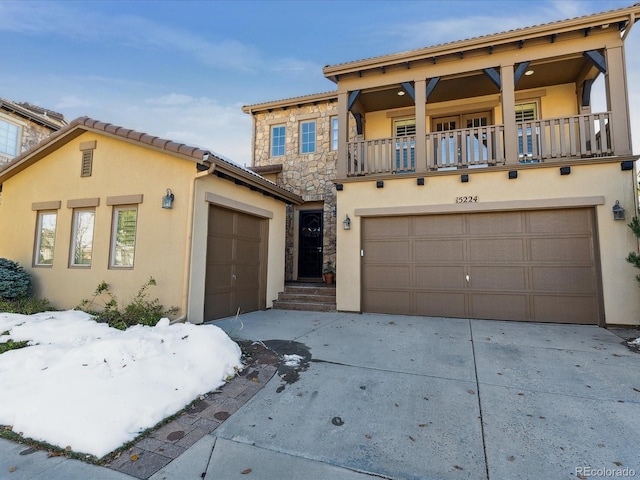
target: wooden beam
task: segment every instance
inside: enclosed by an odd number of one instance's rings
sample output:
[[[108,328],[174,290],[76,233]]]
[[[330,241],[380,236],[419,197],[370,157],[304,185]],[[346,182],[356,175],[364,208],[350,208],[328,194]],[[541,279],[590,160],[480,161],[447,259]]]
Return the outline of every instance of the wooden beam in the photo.
[[[435,77],[430,79],[426,87],[426,100],[429,100],[428,99],[433,92],[437,85],[440,79],[440,77]]]
[[[595,50],[584,51],[583,55],[591,61],[601,73],[606,74],[607,72],[607,68],[606,61],[603,55],[599,51]]]
[[[403,88],[412,99],[415,103],[415,91],[413,85],[410,85],[412,84],[408,82],[404,82],[401,84]]]
[[[516,85],[527,70],[530,63],[530,62],[526,61],[519,64],[515,70],[514,75],[514,84]]]
[[[500,89],[502,88],[501,85],[502,85],[500,75],[494,68],[487,68],[483,70],[485,71],[484,72],[495,85]]]
[[[348,104],[347,106],[348,110],[351,110],[360,93],[361,93],[361,90],[355,90],[350,93],[348,100]]]

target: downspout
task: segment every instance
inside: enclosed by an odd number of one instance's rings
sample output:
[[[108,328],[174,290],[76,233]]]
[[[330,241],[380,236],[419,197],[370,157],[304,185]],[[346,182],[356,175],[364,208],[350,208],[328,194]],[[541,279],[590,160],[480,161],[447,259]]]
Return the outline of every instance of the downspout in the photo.
[[[189,222],[188,229],[188,234],[186,239],[184,265],[185,265],[182,288],[182,293],[181,308],[183,315],[171,321],[171,324],[186,322],[188,310],[191,264],[192,241],[193,229],[195,220],[194,216],[195,204],[195,184],[198,179],[210,175],[215,171],[216,165],[212,162],[207,171],[197,172],[192,179],[190,186],[189,196],[190,200],[187,213]],[[205,154],[206,158],[209,155]]]
[[[625,31],[622,37],[622,41],[624,42],[630,31],[636,20],[635,15],[635,13],[631,13],[629,19],[629,23],[627,29],[625,29]]]

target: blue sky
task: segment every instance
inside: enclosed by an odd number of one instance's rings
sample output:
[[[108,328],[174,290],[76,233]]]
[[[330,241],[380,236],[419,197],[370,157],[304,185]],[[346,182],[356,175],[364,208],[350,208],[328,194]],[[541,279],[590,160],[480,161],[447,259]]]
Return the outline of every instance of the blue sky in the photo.
[[[564,1],[498,0],[491,1],[435,0],[386,1],[381,0],[197,1],[145,0],[79,1],[25,1],[0,0],[0,43],[3,47],[0,75],[0,97],[16,101],[26,101],[63,113],[69,121],[82,115],[209,149],[242,164],[251,164],[251,118],[240,109],[245,105],[334,90],[336,86],[322,75],[322,66],[341,63],[630,6],[635,0],[582,0]],[[640,148],[640,100],[640,54],[640,25],[635,25],[626,41],[635,154]]]

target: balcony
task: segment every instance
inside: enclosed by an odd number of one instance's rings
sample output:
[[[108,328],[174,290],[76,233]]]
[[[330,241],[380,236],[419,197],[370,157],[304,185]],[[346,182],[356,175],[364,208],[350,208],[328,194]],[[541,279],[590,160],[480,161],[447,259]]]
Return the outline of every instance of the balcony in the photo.
[[[492,125],[427,133],[422,137],[417,135],[347,142],[347,177],[381,174],[423,173],[427,172],[490,167],[494,166],[559,162],[576,159],[616,156],[614,142],[609,125],[612,117],[611,112],[605,112],[516,123],[516,151],[510,154],[506,150],[504,125]],[[416,142],[424,141],[426,163],[416,162]]]

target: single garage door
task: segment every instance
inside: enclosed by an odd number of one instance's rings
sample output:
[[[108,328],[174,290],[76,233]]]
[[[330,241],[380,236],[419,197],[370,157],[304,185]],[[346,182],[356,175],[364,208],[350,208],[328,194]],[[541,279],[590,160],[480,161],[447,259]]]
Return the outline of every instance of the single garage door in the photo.
[[[233,210],[211,205],[209,212],[205,291],[205,320],[211,320],[236,315],[238,309],[243,313],[265,308],[266,230],[266,220],[261,218]]]
[[[363,311],[370,312],[416,315],[568,323],[597,324],[601,314],[594,213],[592,208],[575,209],[363,218],[362,299]]]

